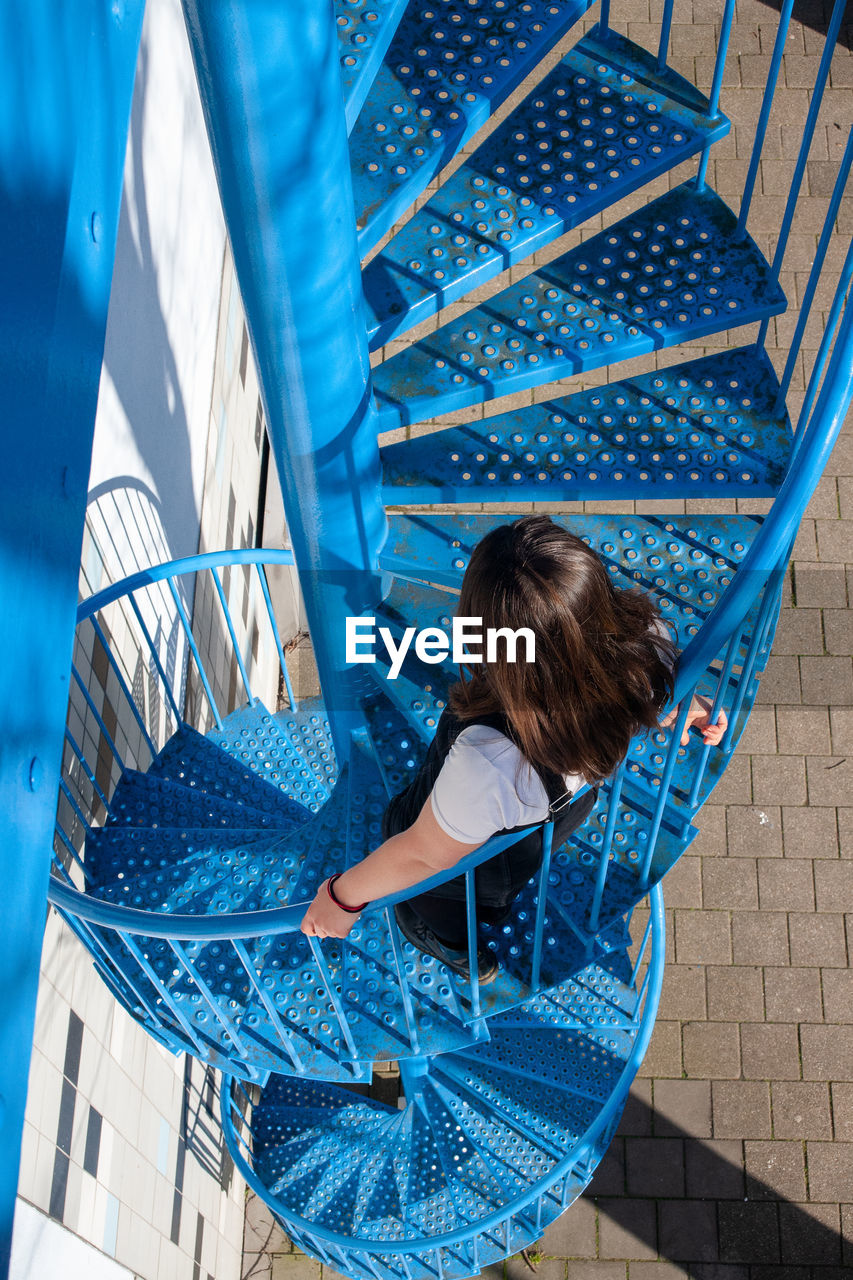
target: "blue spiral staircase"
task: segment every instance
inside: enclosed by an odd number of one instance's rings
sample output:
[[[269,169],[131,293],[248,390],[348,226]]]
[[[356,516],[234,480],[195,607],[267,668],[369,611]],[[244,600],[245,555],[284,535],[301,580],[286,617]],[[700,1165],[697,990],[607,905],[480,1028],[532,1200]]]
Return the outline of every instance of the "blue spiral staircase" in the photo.
[[[235,1163],[301,1247],[351,1277],[464,1277],[533,1243],[585,1187],[613,1132],[652,1031],[663,972],[662,879],[695,837],[697,814],[723,773],[745,727],[772,641],[792,539],[851,399],[853,308],[843,309],[853,267],[848,253],[796,429],[787,415],[786,394],[853,158],[849,139],[782,377],[763,350],[768,321],[787,307],[778,279],[845,1],[836,3],[773,262],[766,261],[746,226],[792,5],[785,2],[742,201],[734,213],[706,183],[709,148],[730,130],[719,101],[734,0],[721,5],[719,52],[708,97],[666,65],[673,3],[665,3],[658,51],[649,53],[611,29],[605,4],[596,28],[562,49],[590,7],[586,0],[336,1],[336,37],[325,12],[280,13],[281,5],[184,0],[188,26],[295,551],[227,551],[144,570],[79,605],[72,694],[110,749],[107,781],[68,722],[49,895],[119,1002],[169,1050],[190,1053],[224,1072],[222,1125]],[[477,935],[501,966],[493,985],[464,980],[402,939],[391,908],[413,890],[373,902],[345,941],[306,939],[298,924],[319,883],[379,845],[382,810],[418,769],[457,671],[409,654],[395,679],[384,660],[354,666],[343,661],[344,617],[364,614],[399,640],[408,627],[448,629],[471,548],[504,517],[481,504],[671,499],[672,514],[554,514],[600,554],[617,587],[640,586],[654,596],[679,646],[676,728],[637,739],[583,826],[559,849],[544,825],[542,870],[521,894],[511,926],[476,924],[474,867],[513,841],[498,836],[430,884],[465,871],[472,957]],[[269,570],[295,561],[308,613],[323,697],[296,701],[279,632]],[[228,581],[250,580],[281,672],[281,698],[263,705],[243,624],[230,607]],[[409,428],[607,366],[607,383],[431,430]],[[620,376],[619,362],[757,323],[757,338],[635,376]],[[729,719],[721,748],[679,743],[688,705],[697,690]],[[773,498],[767,515],[683,515],[683,498]],[[370,1083],[373,1062],[399,1061],[404,1104],[395,1110],[350,1087]],[[696,176],[651,200],[642,188],[694,157]],[[562,253],[556,241],[599,213],[605,228]],[[131,675],[139,658],[158,689],[146,699]],[[223,655],[242,692],[230,697],[218,677]],[[95,648],[106,661],[107,683],[91,678]],[[160,638],[180,634],[178,661]]]

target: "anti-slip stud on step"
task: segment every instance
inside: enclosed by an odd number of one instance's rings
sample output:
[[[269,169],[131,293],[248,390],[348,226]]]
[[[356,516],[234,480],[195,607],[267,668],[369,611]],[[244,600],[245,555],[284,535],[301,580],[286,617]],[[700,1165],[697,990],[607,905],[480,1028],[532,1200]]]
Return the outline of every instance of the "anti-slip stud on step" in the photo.
[[[375,369],[373,378],[382,431],[414,423],[632,357],[733,328],[776,314],[785,309],[785,297],[755,243],[747,235],[737,239],[735,215],[710,188],[698,192],[692,180],[669,192],[411,346]]]
[[[402,333],[531,255],[699,150],[705,143],[726,134],[730,125],[722,114],[710,121],[706,102],[687,81],[669,69],[659,70],[655,59],[641,48],[609,31],[605,40],[594,34],[586,35],[364,268],[362,280],[369,314],[368,331],[372,348]]]
[[[779,382],[765,351],[750,346],[683,363],[458,427],[432,433],[383,448],[384,494],[388,503],[603,499],[772,497],[782,482],[793,442],[786,410],[775,408]]]
[[[347,133],[351,132],[384,56],[408,0],[335,0],[336,23],[340,50],[341,79],[345,106]]]
[[[354,201],[361,253],[366,253],[407,209],[414,199],[534,68],[554,44],[573,27],[590,6],[592,0],[565,0],[559,4],[543,0],[511,4],[509,0],[440,0],[427,7],[415,0],[408,6],[349,138]]]

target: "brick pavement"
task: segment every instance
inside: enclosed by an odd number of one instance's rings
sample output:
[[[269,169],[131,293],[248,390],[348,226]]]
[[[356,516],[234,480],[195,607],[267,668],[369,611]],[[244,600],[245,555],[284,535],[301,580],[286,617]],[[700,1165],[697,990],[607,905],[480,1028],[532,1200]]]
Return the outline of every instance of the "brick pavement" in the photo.
[[[853,431],[841,438],[800,531],[771,660],[744,741],[700,821],[701,835],[665,882],[669,955],[659,1021],[617,1136],[585,1196],[545,1233],[537,1273],[544,1280],[836,1280],[853,1278],[853,926]],[[853,115],[853,43],[838,48],[782,278],[792,309],[769,329],[768,349],[781,370],[837,162]],[[766,253],[772,250],[822,42],[823,4],[799,3],[792,25],[750,229]],[[722,103],[736,128],[715,150],[709,178],[735,206],[743,175],[778,16],[770,3],[739,0]],[[249,1201],[245,1280],[320,1280],[320,1265],[292,1250],[258,1203]],[[677,3],[672,38],[675,68],[708,87],[718,0]],[[659,4],[642,0],[613,1],[613,25],[639,41],[656,39]],[[823,325],[810,324],[789,401],[795,411]],[[507,1280],[528,1280],[533,1275],[522,1258],[504,1264]],[[853,232],[853,200],[848,198],[838,231]],[[833,285],[846,244],[833,248],[829,275]],[[693,510],[733,510],[734,502],[693,503]],[[669,351],[660,363],[674,363],[683,353]],[[830,305],[825,287],[818,306]]]

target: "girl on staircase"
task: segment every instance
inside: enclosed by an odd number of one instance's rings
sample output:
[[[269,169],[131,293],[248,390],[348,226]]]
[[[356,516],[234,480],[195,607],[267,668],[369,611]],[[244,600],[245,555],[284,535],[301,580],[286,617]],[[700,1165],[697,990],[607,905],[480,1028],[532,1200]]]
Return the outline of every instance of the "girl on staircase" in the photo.
[[[301,923],[304,934],[345,938],[366,904],[450,869],[494,835],[527,830],[513,845],[478,866],[475,875],[477,918],[497,925],[510,918],[513,902],[542,861],[541,823],[554,821],[554,851],[584,821],[596,802],[598,784],[616,769],[637,733],[657,726],[662,709],[672,696],[675,647],[651,597],[639,592],[614,589],[604,563],[585,543],[545,516],[532,515],[492,530],[475,548],[462,582],[457,615],[482,620],[482,628],[531,628],[535,636],[535,660],[509,662],[507,646],[498,646],[496,661],[472,665],[453,688],[423,764],[411,784],[390,802],[383,819],[384,843],[361,862],[324,882]],[[395,906],[397,923],[405,938],[458,973],[469,977],[464,875]],[[708,745],[719,745],[727,725],[724,713],[711,725],[709,703],[694,697],[681,741],[694,726]],[[498,971],[493,955],[482,945],[478,950],[479,982],[490,982]],[[677,708],[662,721],[665,727],[675,722]]]

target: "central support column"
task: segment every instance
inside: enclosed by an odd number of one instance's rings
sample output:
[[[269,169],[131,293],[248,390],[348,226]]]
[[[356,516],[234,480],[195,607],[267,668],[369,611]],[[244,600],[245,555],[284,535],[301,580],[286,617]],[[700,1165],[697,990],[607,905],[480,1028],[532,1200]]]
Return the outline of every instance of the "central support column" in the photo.
[[[370,378],[335,22],[330,0],[308,5],[282,4],[280,0],[183,0],[224,210],[258,370],[270,434],[323,691],[340,761],[347,757],[350,732],[357,724],[355,675],[344,663],[344,618],[367,609],[379,596],[377,555],[385,534],[375,416]]]

